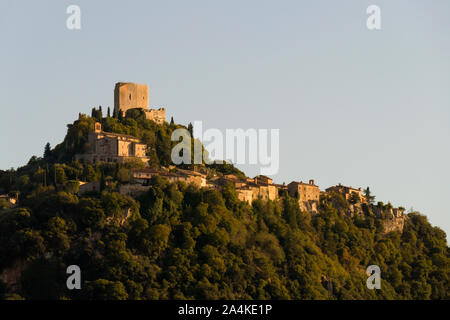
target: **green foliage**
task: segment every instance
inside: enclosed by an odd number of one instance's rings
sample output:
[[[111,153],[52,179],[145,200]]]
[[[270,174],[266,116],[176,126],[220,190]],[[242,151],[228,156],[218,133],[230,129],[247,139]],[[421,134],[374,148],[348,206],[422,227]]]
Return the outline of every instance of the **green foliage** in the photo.
[[[20,290],[0,281],[0,298],[11,299],[258,299],[450,299],[450,256],[445,233],[441,229],[431,226],[425,216],[414,212],[408,214],[403,232],[383,233],[383,216],[375,218],[369,206],[363,206],[364,215],[347,216],[351,203],[338,193],[321,198],[318,214],[313,215],[300,211],[297,200],[285,194],[277,201],[255,200],[251,206],[239,200],[233,185],[227,185],[221,190],[202,189],[182,183],[170,183],[167,179],[156,176],[151,179],[148,191],[134,198],[117,193],[113,186],[128,182],[131,170],[142,166],[141,162],[122,164],[103,163],[83,164],[72,160],[74,154],[88,149],[87,134],[92,131],[95,121],[101,121],[104,130],[133,135],[149,144],[153,167],[170,164],[171,132],[180,125],[170,124],[158,125],[146,119],[139,110],[129,110],[126,116],[101,118],[99,111],[93,111],[93,118],[80,114],[79,119],[69,127],[65,141],[51,150],[51,156],[43,158],[32,157],[27,165],[16,170],[0,171],[0,188],[1,192],[19,191],[21,207],[13,208],[0,203],[0,272],[14,270],[21,275]],[[81,266],[83,291],[67,290],[65,269],[72,264]],[[365,269],[372,264],[380,266],[382,273],[382,290],[367,290]],[[232,174],[245,178],[243,173],[230,164],[213,164],[202,167],[210,174]],[[79,181],[102,181],[103,191],[79,195]],[[382,213],[392,205],[379,203]],[[370,203],[374,198],[367,188],[366,196]]]
[[[103,279],[98,279],[98,280],[86,282],[85,294],[84,298],[90,299],[103,300],[126,300],[128,297],[125,287],[121,282],[117,281],[110,281]]]

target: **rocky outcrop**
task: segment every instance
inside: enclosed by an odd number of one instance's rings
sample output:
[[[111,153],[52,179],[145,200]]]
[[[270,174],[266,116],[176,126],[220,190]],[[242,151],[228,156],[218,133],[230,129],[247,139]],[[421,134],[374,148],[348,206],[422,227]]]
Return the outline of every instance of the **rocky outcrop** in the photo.
[[[404,232],[403,230],[407,216],[404,213],[404,208],[394,208],[387,206],[376,205],[372,207],[373,212],[376,217],[382,219],[384,227],[384,233],[388,233],[394,231]]]

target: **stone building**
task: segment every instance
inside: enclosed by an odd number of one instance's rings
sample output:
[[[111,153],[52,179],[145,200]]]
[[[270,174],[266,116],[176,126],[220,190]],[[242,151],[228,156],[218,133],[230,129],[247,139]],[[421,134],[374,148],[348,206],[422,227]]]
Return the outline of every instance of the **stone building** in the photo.
[[[101,123],[96,122],[94,132],[91,132],[88,137],[89,151],[83,154],[77,154],[75,157],[76,160],[86,161],[94,163],[99,161],[106,162],[115,162],[122,163],[134,159],[138,159],[146,163],[150,160],[146,155],[147,145],[143,143],[135,137],[127,135],[107,132],[102,131]]]
[[[118,82],[115,86],[114,93],[114,110],[116,114],[122,113],[122,115],[125,115],[127,110],[134,109],[140,109],[145,112],[146,118],[151,120],[159,124],[165,123],[166,119],[165,108],[153,109],[149,109],[149,89],[147,85],[142,84]]]
[[[253,196],[253,191],[251,188],[247,187],[241,187],[236,189],[237,195],[239,200],[251,204],[254,199]]]
[[[320,191],[318,186],[314,184],[314,180],[310,179],[308,183],[294,181],[288,184],[287,188],[290,196],[294,197],[298,197],[299,206],[302,211],[318,212],[318,207],[320,196]]]
[[[288,190],[289,194],[293,197],[298,197],[299,201],[319,201],[320,195],[320,191],[318,186],[314,184],[314,180],[309,180],[309,183],[300,182],[294,181],[288,184]]]
[[[165,177],[171,182],[175,182],[182,181],[188,184],[192,183],[199,187],[206,187],[206,175],[201,173],[188,170],[177,169],[174,171],[169,171],[159,170],[151,168],[144,168],[146,169],[135,170],[132,172],[132,176],[131,178],[132,182],[137,183],[144,185],[148,185],[151,178],[156,175],[160,176]]]
[[[259,176],[254,177],[253,181],[257,184],[260,185],[271,185],[273,184],[273,180],[272,179],[268,177],[263,175],[259,175]]]
[[[278,189],[276,185],[274,185],[272,179],[265,176],[258,176],[254,178],[250,178],[240,179],[234,175],[225,175],[223,176],[214,178],[209,181],[217,188],[221,188],[228,183],[232,183],[234,186],[239,200],[247,202],[250,204],[256,199],[267,200],[276,200],[278,197]]]
[[[274,185],[267,185],[249,184],[249,188],[253,191],[253,200],[259,199],[264,200],[276,200],[278,197],[278,190],[276,186]]]
[[[368,201],[366,199],[362,192],[361,188],[356,189],[350,186],[344,186],[339,183],[337,186],[333,186],[328,188],[325,190],[327,193],[332,192],[336,192],[342,194],[345,198],[347,200],[352,199],[350,198],[355,197],[359,200],[357,201],[363,203]]]
[[[162,123],[166,122],[166,115],[165,108],[158,108],[160,109],[156,109],[144,110],[147,119],[151,120],[159,124],[164,124]]]

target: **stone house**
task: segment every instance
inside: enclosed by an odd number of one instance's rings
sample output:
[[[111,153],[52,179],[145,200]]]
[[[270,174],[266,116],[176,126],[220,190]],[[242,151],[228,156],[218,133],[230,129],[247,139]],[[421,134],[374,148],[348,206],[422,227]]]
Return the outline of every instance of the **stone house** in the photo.
[[[355,197],[359,200],[357,201],[363,203],[368,202],[362,192],[361,188],[356,189],[350,186],[344,186],[339,183],[337,186],[333,186],[328,188],[325,190],[327,193],[332,192],[336,192],[342,194],[345,198],[347,200],[352,199],[350,198]]]
[[[299,201],[319,201],[320,195],[320,191],[318,186],[314,184],[314,180],[310,179],[308,183],[294,181],[288,184],[287,188],[288,188],[289,195],[293,197],[298,197]]]
[[[102,131],[102,127],[100,123],[96,121],[94,131],[90,133],[88,137],[89,151],[83,154],[78,154],[75,156],[75,160],[86,161],[94,163],[99,161],[106,162],[115,162],[122,163],[134,159],[138,159],[146,163],[148,162],[150,158],[146,156],[147,145],[143,143],[135,137],[123,134],[111,133]]]
[[[139,183],[144,185],[148,185],[151,178],[156,175],[160,176],[165,177],[171,182],[175,182],[182,181],[188,184],[192,183],[199,187],[207,187],[206,175],[201,173],[188,170],[177,169],[173,171],[169,171],[159,170],[151,168],[144,168],[146,169],[134,170],[133,169],[131,179],[133,183]]]
[[[308,183],[294,181],[289,183],[287,187],[289,195],[298,199],[299,206],[302,211],[318,212],[318,207],[320,196],[320,190],[318,186],[314,184],[314,180],[310,179]]]

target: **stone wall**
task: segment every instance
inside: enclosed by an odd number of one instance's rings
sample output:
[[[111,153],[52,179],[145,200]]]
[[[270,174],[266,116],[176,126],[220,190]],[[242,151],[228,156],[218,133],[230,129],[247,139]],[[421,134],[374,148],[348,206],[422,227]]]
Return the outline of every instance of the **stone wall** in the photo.
[[[146,118],[155,122],[159,124],[164,124],[162,123],[166,122],[166,113],[165,108],[158,108],[160,109],[156,109],[144,110],[146,115]]]

